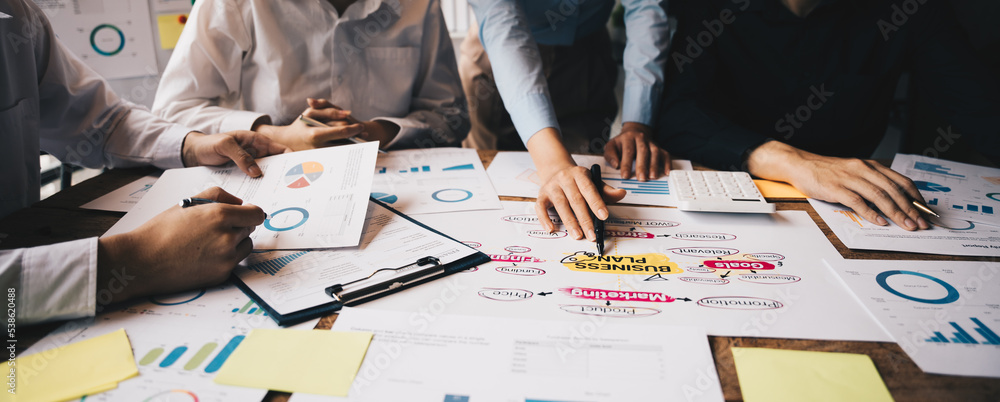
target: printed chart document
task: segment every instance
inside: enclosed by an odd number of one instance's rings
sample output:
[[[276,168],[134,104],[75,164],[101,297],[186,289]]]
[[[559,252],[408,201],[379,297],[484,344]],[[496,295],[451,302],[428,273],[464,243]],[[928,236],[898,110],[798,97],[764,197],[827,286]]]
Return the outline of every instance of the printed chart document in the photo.
[[[926,373],[1000,378],[1000,268],[1000,263],[944,261],[905,261],[841,260],[825,262],[834,270],[909,356]]]
[[[570,239],[558,218],[552,215],[558,231],[550,234],[539,225],[532,202],[503,202],[504,211],[474,211],[421,217],[422,222],[487,254],[493,261],[469,270],[364,304],[363,307],[412,312],[415,307],[436,306],[441,295],[457,300],[447,305],[447,313],[480,316],[572,321],[586,321],[600,316],[617,323],[635,325],[691,325],[705,328],[708,335],[837,340],[886,341],[892,340],[819,260],[841,257],[805,211],[783,211],[773,214],[692,213],[666,208],[611,206],[606,226],[606,255],[597,256],[595,243]]]
[[[446,265],[476,253],[474,249],[415,223],[374,202],[369,202],[361,240],[359,246],[334,250],[317,250],[254,252],[233,271],[244,284],[279,314],[284,315],[332,302],[332,298],[324,292],[327,287],[346,283],[369,276],[378,269],[403,267],[429,256],[437,257],[442,265]],[[402,292],[409,292],[426,284]]]
[[[537,198],[542,183],[528,152],[499,152],[491,163],[487,171],[498,193],[504,196]],[[622,179],[620,171],[606,164],[603,156],[589,155],[571,155],[578,165],[588,168],[594,164],[600,164],[602,168],[602,177],[605,183],[616,188],[626,189],[628,193],[620,203],[627,204],[665,206],[677,206],[676,197],[670,193],[667,176],[644,182],[634,179]],[[673,160],[671,169],[692,170],[691,162],[687,160]]]
[[[371,196],[408,215],[445,212],[490,209],[501,209],[500,202],[496,192],[475,150],[455,148],[427,149],[396,151],[378,155]]]
[[[263,173],[262,177],[252,179],[237,167],[201,167],[167,170],[136,206],[109,230],[105,236],[131,231],[167,209],[177,205],[181,199],[194,196],[206,189],[217,186],[242,199],[244,203],[260,206],[269,217],[251,235],[255,250],[332,248],[358,245],[365,219],[378,143],[372,142],[276,155],[256,160]]]
[[[72,53],[76,55],[103,77],[109,80],[132,77],[157,75],[158,71],[150,17],[149,4],[146,0],[34,0],[50,20],[52,28],[58,38]]]
[[[886,218],[889,226],[879,226],[866,220],[846,206],[810,199],[808,201],[844,245],[852,249],[879,250],[948,255],[981,256],[1000,256],[1000,227],[944,218],[924,217],[932,226],[930,230],[907,231]]]
[[[912,179],[930,208],[947,220],[951,226],[964,227],[970,222],[989,224],[1000,227],[1000,169],[971,165],[918,155],[897,154],[890,168]]]
[[[23,355],[45,351],[76,342],[95,338],[125,328],[139,372],[138,376],[119,382],[117,388],[105,392],[86,396],[85,401],[189,401],[212,402],[262,400],[267,390],[220,385],[212,382],[218,371],[251,330],[258,328],[270,329],[278,327],[265,313],[235,286],[229,284],[221,286],[138,301],[115,311],[101,311],[102,306],[98,307],[98,317],[70,321],[30,347]],[[319,319],[300,324],[296,329],[312,329]]]
[[[346,399],[294,393],[291,402],[324,401],[615,401],[723,401],[723,396],[704,329],[679,326],[634,326],[596,317],[581,323],[517,319],[504,319],[438,314],[426,318],[415,313],[393,312],[362,308],[343,309],[334,325],[333,331],[362,331],[376,334]]]
[[[96,199],[81,206],[81,208],[117,212],[129,212],[153,186],[157,180],[159,176],[150,175],[139,179],[118,189]]]

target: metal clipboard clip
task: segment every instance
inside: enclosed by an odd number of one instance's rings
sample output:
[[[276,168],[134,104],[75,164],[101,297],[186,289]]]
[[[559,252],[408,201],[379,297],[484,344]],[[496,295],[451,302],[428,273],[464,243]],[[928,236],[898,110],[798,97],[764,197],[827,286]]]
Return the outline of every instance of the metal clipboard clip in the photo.
[[[428,256],[421,258],[414,263],[396,268],[384,268],[377,270],[367,277],[343,284],[337,284],[326,288],[324,292],[342,304],[359,303],[366,299],[376,297],[381,294],[405,287],[421,280],[434,276],[443,272],[444,268],[437,257]]]

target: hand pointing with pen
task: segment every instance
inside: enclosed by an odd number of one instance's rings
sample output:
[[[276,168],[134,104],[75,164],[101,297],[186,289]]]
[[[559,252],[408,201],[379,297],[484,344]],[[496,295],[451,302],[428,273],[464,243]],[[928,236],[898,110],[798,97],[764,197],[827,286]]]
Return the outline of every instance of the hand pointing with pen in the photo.
[[[126,283],[117,290],[111,289],[114,296],[112,302],[122,301],[133,297],[168,293],[217,284],[225,280],[233,268],[251,252],[253,243],[249,236],[265,219],[264,211],[254,205],[242,205],[242,200],[215,186],[194,196],[215,202],[190,208],[172,207],[131,232],[98,239],[98,269],[97,282],[99,290],[113,278],[124,278]]]

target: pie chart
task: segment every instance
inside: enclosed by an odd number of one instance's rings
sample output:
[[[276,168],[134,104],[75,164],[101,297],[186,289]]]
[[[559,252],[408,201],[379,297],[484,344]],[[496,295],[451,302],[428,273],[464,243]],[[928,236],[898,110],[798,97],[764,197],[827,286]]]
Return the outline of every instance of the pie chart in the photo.
[[[309,161],[296,165],[287,171],[285,176],[284,181],[288,188],[302,188],[307,187],[313,183],[321,177],[324,169],[323,165],[317,162]]]

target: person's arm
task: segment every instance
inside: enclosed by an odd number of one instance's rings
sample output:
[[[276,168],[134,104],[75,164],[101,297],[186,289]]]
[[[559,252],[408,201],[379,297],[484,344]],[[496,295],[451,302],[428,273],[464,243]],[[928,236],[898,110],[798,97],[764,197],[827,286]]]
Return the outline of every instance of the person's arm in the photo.
[[[744,170],[760,178],[788,182],[811,198],[843,204],[853,209],[868,221],[883,226],[888,223],[869,205],[869,201],[897,225],[908,230],[927,229],[929,225],[910,201],[924,201],[911,180],[873,161],[823,156],[804,151],[737,125],[715,109],[710,94],[718,92],[714,86],[719,60],[718,51],[719,45],[705,47],[702,54],[691,57],[676,49],[672,51],[670,71],[675,77],[668,88],[659,122],[658,139],[661,145],[680,155],[718,170]],[[719,12],[699,3],[681,14],[679,31],[676,38],[679,43],[698,33],[700,21],[708,20]],[[733,34],[730,27],[723,35]]]
[[[577,166],[561,141],[559,127],[542,70],[542,64],[537,45],[527,25],[524,12],[514,0],[474,0],[470,2],[480,24],[480,38],[493,66],[493,72],[501,97],[518,133],[531,155],[543,183],[536,204],[536,213],[546,230],[554,231],[555,227],[548,215],[549,208],[554,208],[571,236],[575,239],[587,238],[592,241],[596,239],[590,211],[594,211],[600,220],[608,216],[604,196],[611,203],[624,197],[626,191],[606,186],[601,193],[593,186],[588,169]]]
[[[411,96],[411,111],[404,117],[382,116],[370,119],[377,127],[365,127],[369,140],[381,140],[384,148],[422,148],[446,146],[459,146],[468,134],[470,123],[465,96],[460,81],[453,45],[442,14],[439,0],[428,1],[421,40],[419,67],[413,93],[396,94],[399,96]]]
[[[255,123],[271,122],[267,115],[251,111],[238,110],[220,106],[224,101],[239,98],[244,55],[252,49],[253,40],[242,9],[230,0],[213,0],[195,3],[184,29],[161,77],[152,109],[159,117],[205,132],[219,132],[254,129]]]
[[[610,140],[605,149],[605,157],[612,166],[620,169],[623,178],[631,178],[633,161],[635,162],[635,174],[639,180],[655,179],[670,170],[670,155],[654,143],[653,129],[656,123],[655,117],[663,94],[664,72],[670,40],[670,27],[665,8],[665,0],[626,0],[622,3],[625,10],[625,21],[628,41],[624,53],[625,80],[622,111],[622,132]]]

